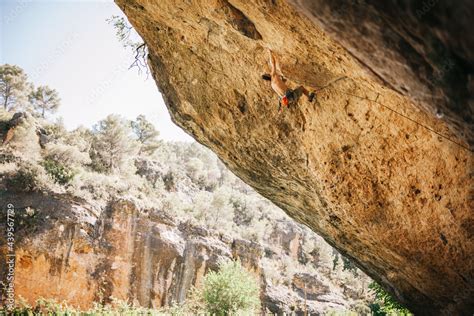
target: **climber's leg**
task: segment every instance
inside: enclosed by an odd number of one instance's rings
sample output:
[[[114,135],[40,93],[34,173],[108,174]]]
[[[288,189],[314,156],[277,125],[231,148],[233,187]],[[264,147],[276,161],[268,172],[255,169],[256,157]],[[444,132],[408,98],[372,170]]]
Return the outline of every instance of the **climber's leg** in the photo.
[[[309,102],[312,102],[315,95],[314,92],[309,93],[309,91],[305,88],[302,86],[300,86],[293,90],[295,97],[296,100],[298,100],[303,94],[308,98]]]
[[[302,86],[300,86],[293,90],[293,93],[295,101],[299,99],[303,94],[307,96],[308,98],[309,92]]]

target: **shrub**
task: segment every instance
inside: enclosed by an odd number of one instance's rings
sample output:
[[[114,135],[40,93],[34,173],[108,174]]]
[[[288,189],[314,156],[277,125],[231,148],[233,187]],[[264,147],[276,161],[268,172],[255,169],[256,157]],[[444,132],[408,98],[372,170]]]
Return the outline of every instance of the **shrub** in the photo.
[[[176,187],[175,178],[173,173],[170,169],[162,178],[166,191],[170,192],[171,191],[175,191],[176,189]]]
[[[399,315],[412,315],[408,309],[403,306],[398,302],[376,282],[372,282],[369,287],[375,294],[375,302],[370,305],[372,312],[376,315],[386,315],[386,314],[390,315],[394,314]]]
[[[16,125],[13,132],[13,136],[11,140],[8,144],[14,151],[16,156],[26,157],[31,160],[41,160],[41,148],[39,142],[39,138],[37,134],[37,128],[35,119],[31,115],[27,113],[22,113],[20,117],[18,125]]]
[[[40,172],[39,168],[32,164],[22,162],[16,172],[11,177],[6,180],[7,187],[13,191],[17,191],[28,192],[36,191],[41,189],[41,181],[39,176]]]
[[[0,315],[56,315],[60,316],[79,315],[89,316],[102,315],[126,315],[130,316],[153,315],[161,316],[170,315],[177,316],[186,314],[178,307],[164,308],[156,310],[140,307],[112,297],[112,301],[108,304],[94,303],[93,307],[87,310],[79,310],[63,301],[64,302],[59,302],[54,299],[47,299],[41,298],[37,299],[33,306],[29,305],[26,300],[20,297],[19,301],[12,310],[7,310],[6,306],[0,306]]]
[[[45,124],[43,127],[45,133],[51,141],[57,141],[61,139],[62,139],[68,135],[68,132],[65,127],[62,121],[58,121],[57,123]]]
[[[81,152],[87,152],[91,149],[91,144],[94,140],[94,135],[92,131],[82,126],[81,126],[69,133],[68,134],[66,138],[66,143],[73,146],[77,147]]]
[[[49,174],[56,183],[63,185],[68,184],[74,178],[75,174],[75,172],[71,169],[51,159],[47,159],[42,162],[42,165],[47,173]]]
[[[71,168],[78,167],[92,163],[88,152],[81,152],[78,147],[64,144],[60,143],[50,143],[45,146],[44,157],[47,159],[52,160],[58,163]]]
[[[360,315],[356,312],[348,310],[340,310],[334,309],[330,309],[326,311],[325,316],[357,316]],[[369,313],[368,315],[370,315]]]
[[[227,315],[242,312],[250,312],[258,309],[260,305],[259,294],[259,288],[257,280],[242,267],[239,261],[230,261],[221,263],[218,272],[211,271],[204,278],[202,291],[207,313],[214,315]]]

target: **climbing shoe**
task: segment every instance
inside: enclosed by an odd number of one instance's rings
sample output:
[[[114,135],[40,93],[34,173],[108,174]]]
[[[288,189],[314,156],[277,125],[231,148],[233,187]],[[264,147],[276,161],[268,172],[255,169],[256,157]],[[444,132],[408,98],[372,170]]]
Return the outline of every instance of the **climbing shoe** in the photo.
[[[309,102],[312,102],[315,96],[315,93],[313,92],[311,92],[308,97]]]

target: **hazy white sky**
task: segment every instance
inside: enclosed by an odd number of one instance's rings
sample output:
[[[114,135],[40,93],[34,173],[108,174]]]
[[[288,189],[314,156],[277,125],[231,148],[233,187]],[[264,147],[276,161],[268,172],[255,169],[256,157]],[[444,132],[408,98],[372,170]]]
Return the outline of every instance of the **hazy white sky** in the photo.
[[[57,1],[0,0],[0,63],[16,64],[23,68],[35,85],[47,85],[59,91],[62,101],[62,105],[56,116],[62,116],[68,129],[72,129],[80,125],[90,126],[111,113],[116,113],[133,120],[138,114],[143,114],[158,127],[162,139],[171,140],[192,141],[192,138],[171,122],[167,109],[153,79],[143,74],[139,75],[136,69],[128,69],[133,60],[131,52],[124,49],[116,38],[114,28],[105,21],[113,15],[124,15],[112,1],[79,1],[67,0]]]

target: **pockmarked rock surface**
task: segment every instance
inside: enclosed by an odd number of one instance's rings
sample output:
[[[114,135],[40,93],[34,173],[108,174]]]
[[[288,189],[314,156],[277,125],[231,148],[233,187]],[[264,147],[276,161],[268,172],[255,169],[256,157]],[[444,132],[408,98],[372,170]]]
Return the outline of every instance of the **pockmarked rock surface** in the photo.
[[[411,43],[383,47],[389,62],[370,52],[379,53],[377,36],[369,32],[385,20],[372,20],[363,39],[358,29],[338,28],[339,24],[347,26],[349,22],[340,17],[334,25],[327,21],[332,15],[313,6],[309,9],[309,1],[295,1],[296,7],[284,1],[237,0],[177,1],[115,0],[147,44],[151,70],[174,121],[200,142],[214,150],[233,172],[300,222],[312,228],[380,283],[402,303],[418,314],[470,314],[474,309],[474,270],[473,157],[468,145],[472,114],[464,92],[459,109],[451,103],[456,89],[466,91],[470,75],[459,75],[465,82],[452,81],[430,85],[413,74],[422,62],[408,57],[412,64],[405,66],[408,60],[397,53],[409,50]],[[281,67],[291,87],[302,84],[309,89],[325,88],[319,91],[315,102],[310,103],[303,97],[296,107],[277,113],[277,98],[261,75],[268,72],[268,47],[281,59]],[[438,118],[432,109],[440,104],[431,102],[431,88],[445,101],[446,120]],[[450,42],[449,33],[436,32],[435,37],[446,39],[437,44],[454,50],[458,42]],[[455,69],[459,69],[459,58],[469,59],[469,50],[460,50]],[[426,43],[421,39],[415,48],[422,54]],[[349,48],[370,47],[374,50],[349,52]],[[389,23],[400,26],[404,19]],[[331,1],[316,1],[322,5]]]
[[[447,122],[453,131],[460,137],[468,141],[472,149],[474,142],[474,37],[468,35],[471,29],[474,16],[474,1],[430,1],[390,0],[386,1],[368,0],[347,1],[339,0],[334,1],[318,0],[290,0],[298,9],[334,38],[370,71],[376,79],[403,95],[409,96],[430,113]]]

